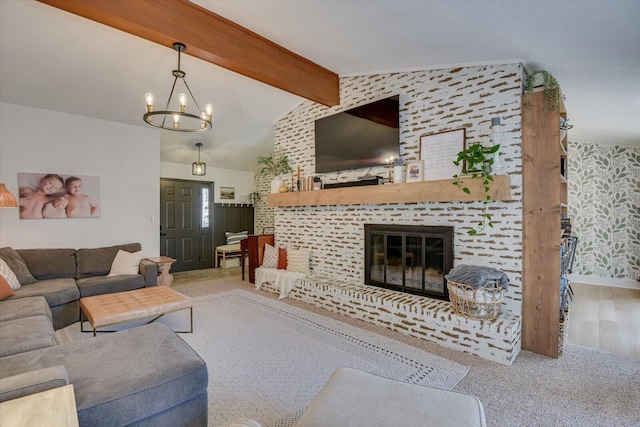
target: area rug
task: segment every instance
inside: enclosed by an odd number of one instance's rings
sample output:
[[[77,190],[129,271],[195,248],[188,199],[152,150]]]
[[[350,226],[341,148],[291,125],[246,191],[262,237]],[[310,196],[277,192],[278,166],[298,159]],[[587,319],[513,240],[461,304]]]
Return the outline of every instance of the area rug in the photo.
[[[346,366],[415,384],[450,390],[467,374],[468,368],[397,341],[352,326],[345,323],[242,290],[235,290],[194,299],[194,334],[179,334],[207,363],[209,374],[209,426],[226,426],[236,420],[244,418],[254,419],[266,427],[282,427],[293,426],[309,403],[337,368]],[[78,323],[58,331],[58,339],[64,342],[80,339],[93,339],[92,334],[82,334]],[[189,325],[188,310],[168,315],[159,320],[175,329],[182,330]]]

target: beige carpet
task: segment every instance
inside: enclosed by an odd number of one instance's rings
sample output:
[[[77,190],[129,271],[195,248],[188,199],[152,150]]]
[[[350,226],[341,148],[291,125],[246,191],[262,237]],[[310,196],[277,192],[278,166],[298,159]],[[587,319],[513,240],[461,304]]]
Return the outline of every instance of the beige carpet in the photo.
[[[207,362],[209,377],[209,426],[224,427],[239,419],[248,418],[257,420],[265,427],[294,427],[298,418],[335,371],[341,367],[351,367],[381,376],[419,385],[448,390],[453,389],[469,370],[464,366],[384,336],[241,289],[227,291],[193,298],[194,332],[179,335]],[[82,333],[78,322],[56,332],[60,342],[97,339],[90,334]],[[176,330],[188,330],[189,320],[188,310],[169,314],[158,320]],[[119,325],[118,329],[131,326]]]
[[[573,345],[567,345],[563,355],[558,360],[522,351],[512,366],[505,366],[421,340],[379,327],[322,310],[303,303],[284,299],[283,302],[381,334],[469,367],[470,371],[453,390],[475,395],[484,403],[488,426],[640,426],[640,361]],[[278,295],[256,290],[246,281],[242,282],[238,276],[224,279],[203,281],[188,284],[176,285],[174,289],[191,296],[198,296],[235,289],[243,289],[274,299]]]

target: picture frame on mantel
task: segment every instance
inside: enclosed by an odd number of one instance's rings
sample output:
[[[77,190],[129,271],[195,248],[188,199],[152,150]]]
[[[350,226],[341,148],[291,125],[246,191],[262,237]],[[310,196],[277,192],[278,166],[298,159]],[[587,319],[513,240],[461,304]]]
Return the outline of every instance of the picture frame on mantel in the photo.
[[[464,150],[466,146],[466,128],[454,130],[429,134],[420,135],[420,159],[424,161],[424,181],[450,179],[455,175],[460,173],[462,167],[454,165],[453,161],[456,160],[459,152]]]
[[[414,182],[423,181],[424,167],[424,162],[421,160],[411,160],[406,163],[406,177],[405,182]]]

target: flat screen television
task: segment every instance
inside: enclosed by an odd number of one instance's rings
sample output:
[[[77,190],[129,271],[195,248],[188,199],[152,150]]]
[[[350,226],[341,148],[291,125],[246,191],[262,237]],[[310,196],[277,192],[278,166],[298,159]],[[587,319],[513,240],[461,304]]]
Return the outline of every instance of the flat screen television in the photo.
[[[335,114],[315,121],[315,147],[316,173],[324,173],[365,168],[384,165],[390,157],[399,158],[399,96],[384,99]]]

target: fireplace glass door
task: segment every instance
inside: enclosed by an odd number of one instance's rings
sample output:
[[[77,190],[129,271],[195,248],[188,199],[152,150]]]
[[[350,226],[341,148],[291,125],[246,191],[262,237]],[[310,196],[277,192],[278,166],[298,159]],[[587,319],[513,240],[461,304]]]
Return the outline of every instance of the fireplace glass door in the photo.
[[[365,225],[366,242],[365,247],[366,256],[365,263],[365,283],[370,285],[383,287],[410,293],[426,295],[447,300],[448,296],[444,276],[452,266],[452,243],[446,239],[452,236],[452,227],[381,226]],[[446,229],[444,234],[441,229]]]

